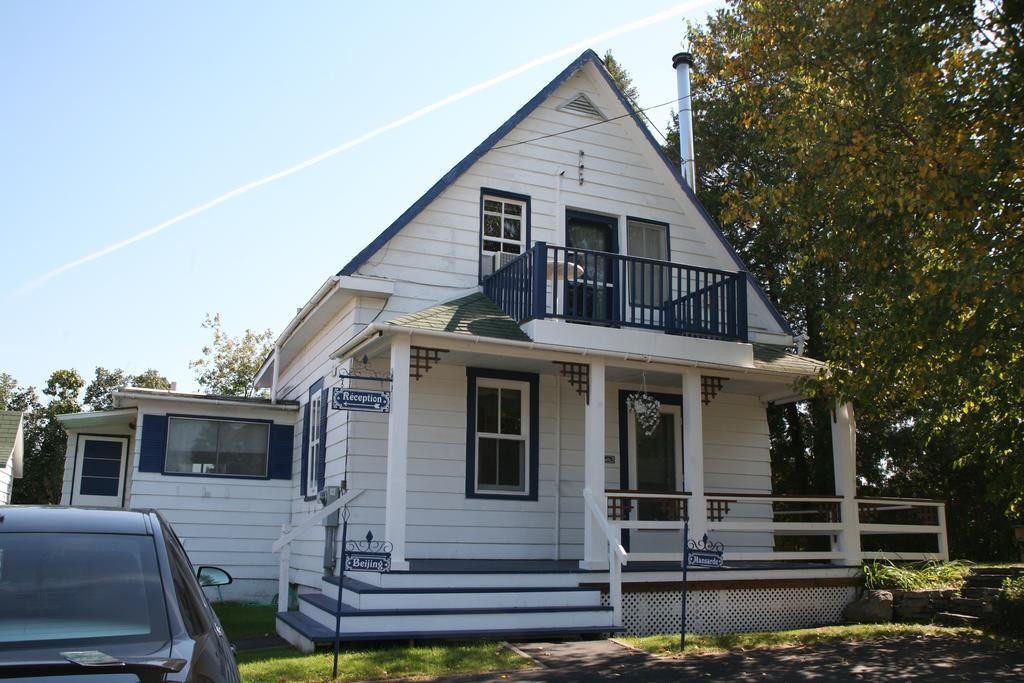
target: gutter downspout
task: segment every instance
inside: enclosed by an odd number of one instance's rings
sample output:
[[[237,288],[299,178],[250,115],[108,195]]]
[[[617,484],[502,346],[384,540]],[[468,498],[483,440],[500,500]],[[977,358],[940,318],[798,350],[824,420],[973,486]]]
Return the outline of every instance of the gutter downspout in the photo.
[[[271,395],[271,404],[276,405],[277,399],[280,371],[280,351],[281,347],[279,343],[275,343],[273,351],[273,360],[274,364],[272,376]]]

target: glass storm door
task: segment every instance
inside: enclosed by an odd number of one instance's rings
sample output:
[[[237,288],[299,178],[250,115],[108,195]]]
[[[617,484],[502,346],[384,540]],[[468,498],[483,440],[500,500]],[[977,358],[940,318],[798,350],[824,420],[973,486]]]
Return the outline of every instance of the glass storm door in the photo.
[[[566,313],[570,318],[610,323],[614,318],[615,295],[615,256],[618,252],[617,223],[615,218],[571,212],[567,213],[566,232],[566,244],[569,250],[568,256],[583,272],[574,279],[570,274],[566,287]],[[603,253],[601,254],[573,254],[573,248]]]
[[[630,414],[628,422],[629,463],[631,488],[644,493],[678,493],[683,491],[683,480],[681,410],[679,406],[662,405],[660,423],[651,435],[644,434],[637,424],[635,416]],[[671,530],[634,530],[630,537],[630,553],[666,553],[681,552],[682,532]],[[646,521],[680,523],[680,504],[675,500],[641,500],[630,514],[630,519]]]
[[[89,436],[81,435],[78,440],[73,487],[70,504],[75,505],[106,507],[122,507],[124,490],[128,438],[123,437]]]

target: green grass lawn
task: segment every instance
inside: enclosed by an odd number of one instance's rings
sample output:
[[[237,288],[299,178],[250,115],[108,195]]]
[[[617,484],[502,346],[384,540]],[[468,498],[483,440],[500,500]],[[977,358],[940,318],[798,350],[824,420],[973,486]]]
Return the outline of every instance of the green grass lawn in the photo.
[[[455,643],[431,646],[406,646],[362,647],[342,651],[339,663],[339,681],[348,681],[410,677],[438,677],[450,675],[511,670],[530,667],[532,663],[495,642]],[[333,658],[332,652],[304,655],[288,647],[238,652],[238,663],[244,683],[313,682],[331,681]]]
[[[275,618],[276,608],[271,605],[263,605],[233,602],[217,602],[212,605],[229,639],[233,641],[275,634]]]
[[[738,650],[762,649],[814,644],[839,640],[852,641],[904,636],[951,636],[965,638],[985,638],[990,637],[982,631],[973,628],[891,623],[872,625],[845,625],[772,632],[760,632],[714,635],[687,635],[685,654],[710,654]],[[679,633],[643,637],[623,637],[619,639],[632,646],[660,656],[679,656]]]

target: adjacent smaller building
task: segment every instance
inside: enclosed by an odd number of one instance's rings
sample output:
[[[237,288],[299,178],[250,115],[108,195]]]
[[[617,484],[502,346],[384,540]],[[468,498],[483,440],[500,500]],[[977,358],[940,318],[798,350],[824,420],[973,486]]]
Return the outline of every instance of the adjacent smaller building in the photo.
[[[10,504],[14,480],[22,478],[23,468],[23,437],[24,426],[23,413],[19,411],[0,411],[0,505]]]

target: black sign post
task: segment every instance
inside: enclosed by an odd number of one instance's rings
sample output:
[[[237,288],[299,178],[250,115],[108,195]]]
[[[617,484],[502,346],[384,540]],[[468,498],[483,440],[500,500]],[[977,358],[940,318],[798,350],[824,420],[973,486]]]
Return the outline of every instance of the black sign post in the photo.
[[[350,513],[346,505],[342,512],[342,537],[337,594],[334,642],[334,651],[333,678],[337,679],[340,644],[340,625],[344,576],[346,571],[368,571],[382,573],[390,571],[392,544],[388,541],[374,541],[372,532],[368,531],[364,541],[347,541],[347,530]]]
[[[686,619],[688,588],[687,583],[689,566],[704,568],[719,568],[723,566],[724,547],[723,543],[711,541],[705,533],[700,541],[689,541],[689,530],[688,519],[684,523],[682,571],[683,570],[681,622],[680,655],[685,650]]]

